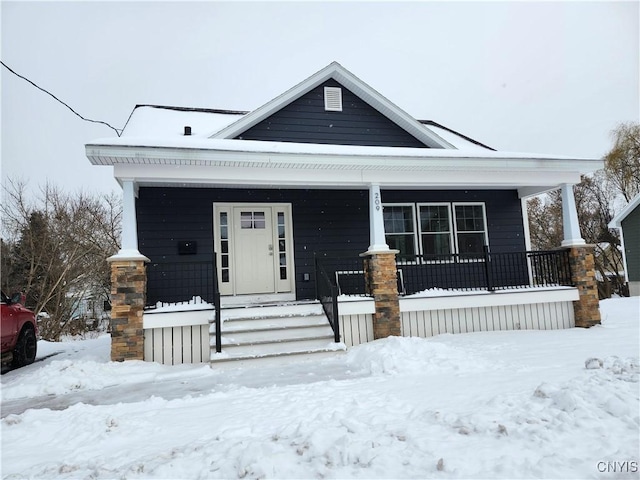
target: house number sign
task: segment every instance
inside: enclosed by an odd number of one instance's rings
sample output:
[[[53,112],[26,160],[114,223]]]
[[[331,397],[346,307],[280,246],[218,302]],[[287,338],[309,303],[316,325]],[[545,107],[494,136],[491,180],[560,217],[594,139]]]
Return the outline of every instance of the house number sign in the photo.
[[[375,208],[378,212],[381,208],[380,201],[380,193],[378,192],[376,192],[374,196],[374,202]]]

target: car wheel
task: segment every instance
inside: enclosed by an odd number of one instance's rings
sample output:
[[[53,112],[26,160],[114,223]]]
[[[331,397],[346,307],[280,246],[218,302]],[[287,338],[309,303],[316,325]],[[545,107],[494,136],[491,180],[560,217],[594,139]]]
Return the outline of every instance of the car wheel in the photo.
[[[37,345],[35,334],[32,328],[25,328],[21,333],[13,354],[13,366],[17,368],[33,363],[36,357]]]

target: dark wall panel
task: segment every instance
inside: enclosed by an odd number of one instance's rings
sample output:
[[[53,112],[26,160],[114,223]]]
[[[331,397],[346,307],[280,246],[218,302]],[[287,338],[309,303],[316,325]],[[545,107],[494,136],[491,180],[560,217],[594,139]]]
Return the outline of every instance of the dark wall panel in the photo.
[[[369,230],[368,190],[244,189],[154,188],[142,187],[137,202],[139,250],[151,260],[151,265],[181,262],[211,262],[213,249],[213,206],[215,202],[292,203],[292,209],[297,299],[315,298],[314,267],[314,253],[324,256],[349,256],[356,266],[359,254],[367,250],[370,241]],[[525,247],[520,202],[515,191],[458,191],[382,190],[383,203],[436,202],[485,202],[491,250],[497,252],[523,251]],[[187,241],[197,243],[197,253],[192,255],[178,255],[178,243]],[[303,281],[305,272],[309,274],[311,280]]]
[[[278,111],[246,131],[236,138],[251,140],[350,145],[383,146],[429,148],[424,144],[334,80],[329,80]],[[342,87],[343,103],[343,110],[339,112],[324,110],[324,86]]]

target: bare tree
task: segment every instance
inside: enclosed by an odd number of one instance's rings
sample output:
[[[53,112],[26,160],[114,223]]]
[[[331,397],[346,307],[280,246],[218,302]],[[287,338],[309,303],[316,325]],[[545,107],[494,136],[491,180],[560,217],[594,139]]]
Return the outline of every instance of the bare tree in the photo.
[[[42,314],[39,326],[42,337],[49,340],[57,340],[73,326],[73,320],[82,313],[80,307],[89,300],[100,301],[108,300],[110,279],[109,268],[105,259],[116,252],[119,246],[121,207],[115,196],[97,196],[84,193],[68,194],[51,185],[42,187],[38,196],[31,199],[26,194],[25,182],[9,181],[2,207],[3,246],[2,279],[3,290],[26,292],[27,305]]]
[[[614,140],[614,145],[610,152],[605,156],[605,168],[607,179],[617,191],[623,196],[627,204],[636,195],[640,192],[640,123],[622,123],[612,133]]]

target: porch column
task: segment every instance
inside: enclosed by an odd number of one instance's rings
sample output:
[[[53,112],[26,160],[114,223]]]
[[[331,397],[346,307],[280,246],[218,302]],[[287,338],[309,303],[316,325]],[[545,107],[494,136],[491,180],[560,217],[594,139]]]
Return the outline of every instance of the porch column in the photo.
[[[139,252],[137,238],[137,228],[135,208],[135,193],[133,180],[123,180],[123,206],[121,248],[117,254],[112,256],[107,259],[111,266],[111,361],[138,360],[144,360],[143,311],[146,299],[146,274],[145,263],[150,260]]]
[[[373,296],[375,304],[375,311],[373,319],[373,327],[374,339],[385,338],[389,336],[401,336],[401,330],[399,300],[397,286],[397,272],[395,258],[398,250],[391,250],[386,242],[382,202],[379,184],[372,184],[369,189],[370,195],[369,203],[370,207],[370,243],[369,250],[361,255],[365,258],[365,281],[368,292]]]
[[[563,226],[563,234],[564,238],[560,246],[567,247],[578,245],[586,245],[585,241],[581,236],[577,212],[573,190],[573,185],[565,183],[566,184],[562,184],[562,204]]]
[[[368,251],[372,252],[373,251],[389,251],[389,247],[385,240],[384,222],[382,202],[380,188],[379,184],[371,184],[369,190],[370,233],[370,245]]]
[[[569,248],[569,261],[571,272],[572,282],[578,289],[579,295],[579,299],[573,302],[575,322],[575,326],[587,328],[601,323],[601,318],[599,308],[599,300],[597,282],[595,277],[594,256],[594,246],[590,245],[585,245],[581,246],[573,246]]]

